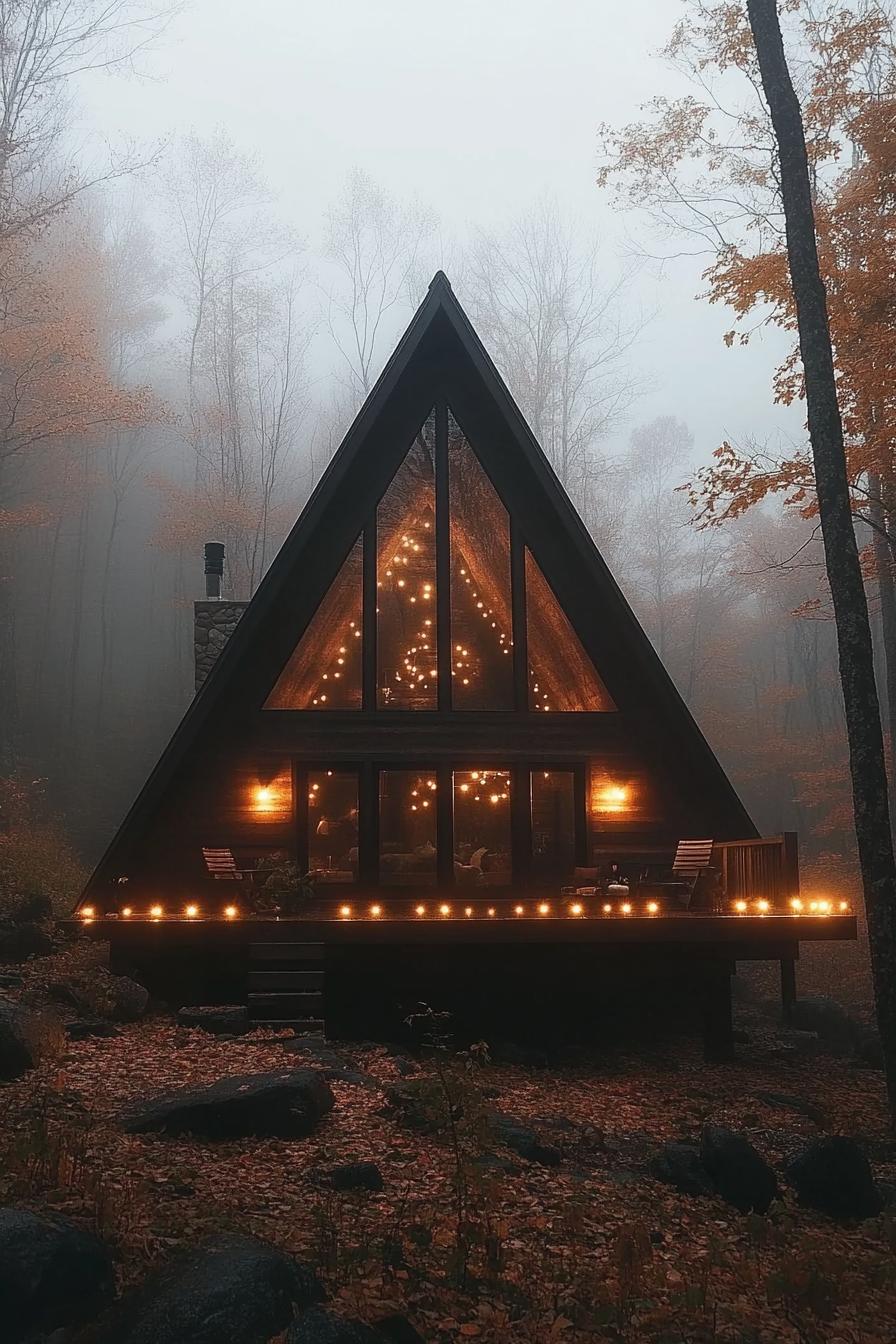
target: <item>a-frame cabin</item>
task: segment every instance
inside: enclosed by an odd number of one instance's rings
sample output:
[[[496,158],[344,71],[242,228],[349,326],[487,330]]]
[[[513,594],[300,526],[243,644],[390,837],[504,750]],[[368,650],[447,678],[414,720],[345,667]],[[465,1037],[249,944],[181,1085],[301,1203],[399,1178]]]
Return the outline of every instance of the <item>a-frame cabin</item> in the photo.
[[[800,938],[855,937],[855,920],[836,900],[800,898],[794,836],[762,839],[641,628],[441,272],[381,376],[97,869],[78,907],[79,918],[112,942],[114,956],[185,1002],[231,1001],[248,991],[257,1017],[291,1021],[324,1002],[330,1029],[391,1032],[416,1001],[472,1012],[499,998],[511,1019],[530,997],[533,978],[553,994],[561,987],[590,1012],[596,991],[619,967],[702,987],[716,1052],[728,1048],[729,976],[738,958],[780,959],[788,990]]]

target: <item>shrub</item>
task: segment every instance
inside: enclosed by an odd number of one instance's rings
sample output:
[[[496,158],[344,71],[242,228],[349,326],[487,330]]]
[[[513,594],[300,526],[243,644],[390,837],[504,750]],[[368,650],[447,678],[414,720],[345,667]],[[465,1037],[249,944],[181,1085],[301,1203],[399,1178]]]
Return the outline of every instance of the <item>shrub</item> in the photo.
[[[85,871],[70,845],[58,820],[48,812],[43,792],[43,781],[24,782],[17,778],[2,778],[0,782],[0,919],[10,922],[30,921],[69,914],[84,883]]]

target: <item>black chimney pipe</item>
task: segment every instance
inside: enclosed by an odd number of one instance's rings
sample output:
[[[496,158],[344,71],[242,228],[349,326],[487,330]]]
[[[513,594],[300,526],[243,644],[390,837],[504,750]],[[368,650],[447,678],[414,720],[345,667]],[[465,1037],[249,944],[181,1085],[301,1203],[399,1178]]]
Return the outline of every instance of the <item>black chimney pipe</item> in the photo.
[[[206,598],[220,600],[221,596],[221,585],[224,569],[224,557],[225,547],[223,543],[217,542],[207,542],[204,547],[204,551],[206,586]]]

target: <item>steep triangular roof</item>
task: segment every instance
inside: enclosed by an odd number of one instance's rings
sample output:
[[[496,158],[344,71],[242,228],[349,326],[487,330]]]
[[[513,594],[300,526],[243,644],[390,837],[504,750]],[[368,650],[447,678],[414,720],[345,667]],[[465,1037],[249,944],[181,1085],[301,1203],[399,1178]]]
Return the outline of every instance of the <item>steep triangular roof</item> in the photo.
[[[562,548],[558,595],[621,711],[648,717],[669,762],[700,777],[703,792],[714,797],[720,820],[717,835],[755,836],[755,827],[661,662],[453,292],[447,277],[439,270],[421,304],[199,692],[193,700],[95,872],[88,888],[111,873],[150,819],[172,778],[219,715],[234,712],[237,686],[260,706],[294,647],[297,638],[392,477],[412,435],[438,397],[447,397],[466,425],[477,422],[476,452],[493,454],[484,463],[504,498],[522,521],[529,545],[541,565],[539,537],[551,536]],[[340,553],[327,574],[320,574],[314,559],[323,530]],[[616,686],[605,670],[600,650],[624,649],[624,667]],[[302,587],[314,588],[312,609],[296,600]],[[247,686],[243,673],[250,658],[259,672]]]

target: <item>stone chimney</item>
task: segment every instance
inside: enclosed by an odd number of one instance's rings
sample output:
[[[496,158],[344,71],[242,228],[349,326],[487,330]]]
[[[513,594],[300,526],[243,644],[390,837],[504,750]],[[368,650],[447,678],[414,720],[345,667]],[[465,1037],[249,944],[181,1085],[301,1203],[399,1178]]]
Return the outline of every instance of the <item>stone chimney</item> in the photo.
[[[205,545],[206,600],[194,602],[195,690],[199,690],[217,658],[239,621],[248,603],[244,601],[222,600],[221,590],[224,562],[224,543],[210,542]]]

